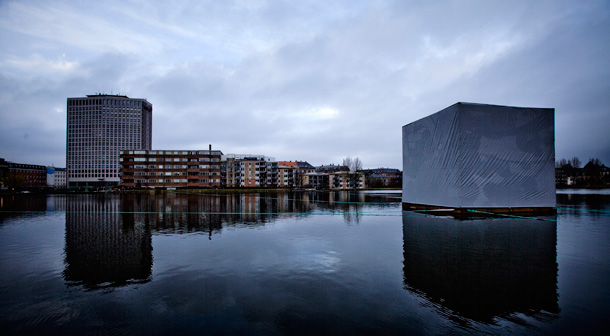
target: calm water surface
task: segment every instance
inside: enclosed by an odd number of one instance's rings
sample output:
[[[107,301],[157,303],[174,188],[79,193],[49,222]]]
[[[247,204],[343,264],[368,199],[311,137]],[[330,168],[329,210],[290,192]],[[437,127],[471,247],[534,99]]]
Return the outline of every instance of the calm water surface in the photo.
[[[304,193],[205,195],[159,194],[39,196],[33,195],[0,196],[0,333],[7,334],[398,334],[434,335],[457,334],[603,334],[610,313],[610,194],[558,193],[558,216],[533,219],[513,218],[463,220],[401,211],[399,193],[336,193],[310,192]]]

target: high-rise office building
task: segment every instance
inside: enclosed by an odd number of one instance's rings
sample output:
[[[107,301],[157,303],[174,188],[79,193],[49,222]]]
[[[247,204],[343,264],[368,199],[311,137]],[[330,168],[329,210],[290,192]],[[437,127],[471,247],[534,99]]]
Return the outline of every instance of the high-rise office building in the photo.
[[[68,188],[93,188],[108,187],[120,183],[119,172],[120,165],[119,158],[121,150],[137,149],[150,150],[152,141],[152,104],[145,99],[116,95],[97,94],[85,97],[67,98],[67,147],[66,158],[67,180]]]

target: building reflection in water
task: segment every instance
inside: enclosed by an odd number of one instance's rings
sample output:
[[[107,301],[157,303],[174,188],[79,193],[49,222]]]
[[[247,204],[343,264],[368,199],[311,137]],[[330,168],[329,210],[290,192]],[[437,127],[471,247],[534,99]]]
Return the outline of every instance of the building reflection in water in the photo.
[[[496,318],[504,318],[520,324],[528,324],[523,315],[540,320],[555,319],[559,312],[557,288],[557,278],[556,245],[557,237],[555,221],[529,220],[525,219],[493,218],[469,220],[458,220],[447,217],[439,217],[415,213],[403,213],[404,264],[404,287],[419,296],[450,319],[467,328],[472,320],[492,325]]]
[[[43,216],[50,212],[61,212],[65,210],[66,198],[61,195],[20,194],[8,194],[6,195],[0,195],[0,224],[5,220],[3,219],[22,217],[26,216],[29,217]]]
[[[150,281],[152,266],[152,238],[150,228],[144,223],[134,221],[134,213],[125,213],[121,211],[123,206],[121,198],[114,196],[106,196],[92,197],[87,194],[67,198],[66,211],[65,257],[65,269],[63,274],[68,285],[81,285],[88,289],[94,289],[119,286],[136,283],[144,283]]]
[[[205,195],[166,193],[154,194],[143,193],[99,195],[78,195],[66,197],[65,271],[64,278],[69,285],[81,285],[88,289],[97,289],[150,281],[153,261],[152,249],[152,234],[206,233],[210,239],[227,227],[261,226],[274,221],[279,217],[308,216],[316,212],[342,214],[346,223],[357,222],[366,197],[361,193],[340,192],[336,193],[268,193]]]
[[[359,220],[358,213],[363,207],[364,198],[363,194],[343,192],[334,193],[322,192],[313,193],[255,193],[221,194],[217,195],[209,194],[202,195],[165,193],[161,194],[127,194],[121,195],[121,211],[134,214],[134,221],[144,223],[150,226],[152,230],[160,234],[167,233],[178,234],[182,233],[205,232],[209,234],[211,239],[214,233],[218,233],[225,227],[258,226],[272,222],[280,217],[301,216],[308,216],[315,212],[334,212],[342,214],[347,222]]]

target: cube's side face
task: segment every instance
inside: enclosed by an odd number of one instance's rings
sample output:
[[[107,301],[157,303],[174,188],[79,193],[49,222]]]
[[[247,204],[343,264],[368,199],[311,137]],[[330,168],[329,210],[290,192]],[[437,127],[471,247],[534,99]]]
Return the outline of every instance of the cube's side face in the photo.
[[[458,130],[458,124],[457,115],[458,105],[454,105],[439,112],[404,126],[402,130],[403,152],[403,203],[410,203],[443,206],[454,206],[459,199],[460,181],[458,177],[458,144],[457,140]]]
[[[459,116],[460,152],[459,176],[461,181],[460,194],[461,207],[555,207],[554,152],[554,109],[548,109],[479,105],[462,105]]]

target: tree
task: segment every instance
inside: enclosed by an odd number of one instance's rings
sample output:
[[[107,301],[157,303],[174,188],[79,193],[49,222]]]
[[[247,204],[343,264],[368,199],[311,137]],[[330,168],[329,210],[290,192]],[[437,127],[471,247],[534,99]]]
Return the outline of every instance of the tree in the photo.
[[[353,168],[352,171],[358,171],[362,170],[362,164],[361,160],[357,157],[356,156],[353,160],[353,164],[351,168]]]
[[[579,157],[574,157],[567,162],[574,168],[580,168],[582,163],[578,158]]]
[[[353,162],[351,157],[347,156],[349,157],[344,158],[343,161],[342,165],[347,167],[351,170]]]
[[[344,158],[343,161],[342,165],[347,167],[352,171],[357,171],[362,170],[362,162],[358,157],[352,158],[348,156],[349,157]]]
[[[26,185],[26,178],[24,175],[14,172],[9,172],[6,177],[4,181],[5,185],[9,188],[20,189],[24,188]]]
[[[603,165],[603,164],[599,158],[592,158],[589,160],[589,164],[590,163],[595,166],[598,167],[602,167]]]

